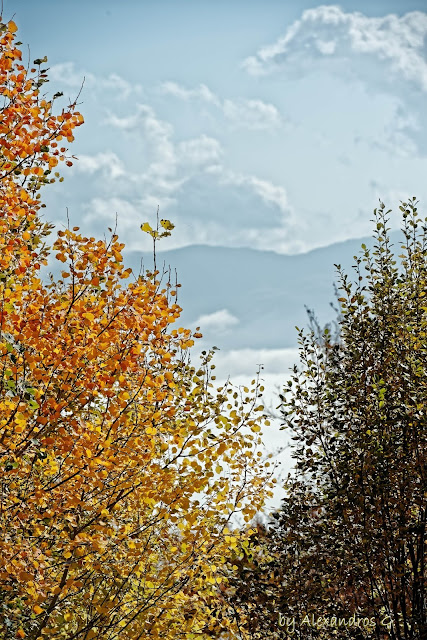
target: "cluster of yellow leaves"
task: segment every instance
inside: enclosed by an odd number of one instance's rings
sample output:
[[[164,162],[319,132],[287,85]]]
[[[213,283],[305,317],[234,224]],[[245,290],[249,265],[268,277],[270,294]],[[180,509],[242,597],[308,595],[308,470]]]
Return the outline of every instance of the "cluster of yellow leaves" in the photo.
[[[209,637],[213,629],[232,628],[234,624],[220,605],[226,578],[222,569],[240,534],[232,530],[231,517],[236,512],[248,523],[269,495],[271,474],[261,455],[260,425],[265,418],[256,405],[259,388],[256,380],[250,397],[241,402],[230,386],[212,391],[209,365],[213,352],[205,354],[197,371],[187,360],[188,350],[200,335],[181,328],[170,330],[181,313],[169,281],[162,290],[156,273],[134,277],[122,264],[123,245],[114,234],[108,242],[82,236],[78,227],[58,232],[53,251],[63,269],[61,279],[44,284],[37,273],[49,253],[43,241],[52,227],[40,223],[38,190],[65,149],[55,146],[62,136],[72,141],[72,130],[83,121],[72,105],[58,117],[51,115],[52,102],[39,101],[38,89],[19,63],[21,53],[13,44],[16,27],[12,21],[2,27],[0,46],[0,88],[5,98],[0,123],[0,508],[0,628],[1,637],[73,639],[103,638],[127,640],[158,637]],[[161,221],[166,232],[174,226]]]

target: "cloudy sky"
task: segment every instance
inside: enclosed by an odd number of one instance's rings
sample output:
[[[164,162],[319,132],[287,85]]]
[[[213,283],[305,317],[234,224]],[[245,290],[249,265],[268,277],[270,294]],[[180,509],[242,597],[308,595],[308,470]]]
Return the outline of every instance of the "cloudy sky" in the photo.
[[[171,219],[175,225],[173,235],[164,241],[164,250],[199,244],[267,250],[282,254],[295,254],[371,233],[372,211],[380,198],[397,212],[400,199],[415,195],[424,207],[427,200],[427,0],[346,0],[338,4],[320,4],[306,0],[73,0],[4,0],[4,17],[16,19],[19,39],[30,46],[30,60],[48,55],[49,90],[65,92],[57,107],[75,98],[85,78],[79,107],[85,119],[70,150],[79,158],[71,170],[64,168],[65,182],[46,188],[47,218],[59,224],[65,221],[67,206],[72,221],[86,232],[102,236],[117,217],[119,234],[129,249],[150,253],[150,238],[138,230],[142,221],[154,222],[158,205],[161,217]],[[272,380],[295,354],[276,350],[269,352],[221,353],[220,370],[242,376],[258,362],[273,362]],[[206,329],[221,324],[231,332],[239,322],[221,307],[201,317]],[[393,213],[390,226],[399,227],[399,216]]]
[[[72,151],[81,159],[66,175],[66,183],[46,194],[51,218],[63,219],[68,205],[72,218],[101,233],[118,213],[120,233],[129,248],[146,250],[149,239],[138,233],[138,221],[153,220],[159,204],[161,216],[172,219],[177,227],[166,248],[198,243],[266,249],[281,253],[296,253],[371,232],[371,212],[379,197],[392,206],[410,194],[426,201],[427,135],[424,113],[427,105],[427,16],[425,0],[371,0],[325,5],[299,0],[226,1],[192,0],[94,0],[90,2],[79,0],[5,0],[5,14],[15,12],[21,41],[29,44],[32,58],[48,55],[50,89],[62,89],[66,97],[74,98],[85,78],[80,107],[87,123],[78,131]]]

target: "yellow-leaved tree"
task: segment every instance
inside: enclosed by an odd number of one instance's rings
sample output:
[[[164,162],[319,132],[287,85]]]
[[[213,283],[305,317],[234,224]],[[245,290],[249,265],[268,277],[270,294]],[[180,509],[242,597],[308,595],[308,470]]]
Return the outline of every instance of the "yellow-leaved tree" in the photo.
[[[40,186],[53,180],[50,173],[60,160],[68,161],[61,140],[73,141],[73,129],[84,121],[73,103],[54,117],[52,100],[41,99],[40,89],[47,76],[41,66],[46,60],[36,60],[34,69],[25,69],[15,42],[16,24],[0,23],[0,91],[4,100],[0,114],[0,637],[62,640],[170,638],[208,638],[214,630],[232,631],[237,623],[221,598],[228,582],[222,568],[239,537],[233,513],[249,523],[271,490],[271,472],[261,454],[260,424],[267,422],[258,401],[258,377],[243,398],[229,385],[215,390],[211,381],[211,351],[203,354],[200,367],[191,366],[187,353],[200,333],[173,327],[180,315],[172,283],[163,284],[158,271],[135,275],[122,264],[123,245],[114,233],[108,242],[86,237],[76,228],[59,231],[51,249],[44,243],[53,227],[40,219]],[[61,278],[45,284],[38,273],[52,250],[62,267]],[[174,225],[161,220],[166,235]]]

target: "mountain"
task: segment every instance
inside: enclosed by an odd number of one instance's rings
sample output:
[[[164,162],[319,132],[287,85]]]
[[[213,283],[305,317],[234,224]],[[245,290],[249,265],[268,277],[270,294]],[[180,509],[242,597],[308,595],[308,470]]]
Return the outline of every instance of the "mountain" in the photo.
[[[200,321],[201,330],[210,346],[214,344],[222,349],[263,348],[284,348],[296,345],[297,337],[295,326],[302,327],[307,325],[306,307],[313,309],[321,324],[333,320],[336,315],[329,303],[335,302],[333,283],[338,281],[335,264],[339,264],[351,276],[354,256],[360,253],[362,242],[372,248],[373,238],[361,238],[333,244],[303,254],[285,255],[245,248],[229,248],[205,245],[193,245],[178,249],[157,253],[157,269],[171,267],[173,279],[176,268],[178,281],[182,285],[178,290],[178,304],[184,309],[179,324],[185,327],[194,327],[198,318],[225,310],[239,321],[227,328],[221,327],[221,313],[215,326],[215,318],[207,319],[205,329]],[[124,254],[124,263],[139,272],[141,257],[139,252],[128,252]],[[389,233],[393,244],[399,248],[400,231]],[[153,259],[144,260],[146,268],[153,269]]]
[[[306,307],[314,311],[321,324],[331,321],[336,317],[330,303],[335,303],[334,285],[338,280],[334,264],[340,264],[351,278],[355,255],[360,254],[362,242],[371,248],[374,242],[372,238],[361,238],[333,244],[301,254],[289,255],[246,248],[227,248],[219,246],[195,245],[157,253],[157,268],[170,267],[174,283],[176,268],[178,282],[182,285],[178,290],[178,303],[183,310],[178,326],[193,328],[199,323],[204,336],[203,348],[217,345],[221,350],[254,349],[281,349],[295,346],[298,340],[295,326],[302,327],[307,325]],[[139,273],[142,257],[146,269],[153,269],[153,256],[135,251],[125,251],[123,255],[125,267],[132,267],[135,273]],[[57,277],[64,265],[54,262],[42,270],[44,276],[49,269]],[[390,238],[395,247],[399,249],[400,231],[390,232]]]

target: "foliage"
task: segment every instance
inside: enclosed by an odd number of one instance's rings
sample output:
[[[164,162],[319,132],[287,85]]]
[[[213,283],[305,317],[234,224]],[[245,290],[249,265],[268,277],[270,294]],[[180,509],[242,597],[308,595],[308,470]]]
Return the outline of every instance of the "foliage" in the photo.
[[[174,301],[176,290],[169,281],[163,287],[157,270],[135,276],[121,264],[123,246],[114,233],[108,242],[82,236],[78,227],[59,231],[53,245],[54,256],[63,264],[62,279],[45,284],[37,275],[50,253],[45,241],[53,226],[40,222],[40,187],[51,181],[50,172],[67,150],[57,146],[63,137],[72,142],[74,129],[84,121],[72,103],[58,117],[52,114],[53,102],[40,98],[40,87],[46,79],[45,69],[29,78],[14,40],[15,23],[1,24],[0,87],[5,100],[1,112],[0,199],[0,460],[1,470],[0,547],[0,637],[54,638],[68,640],[210,637],[212,629],[232,631],[234,623],[222,594],[228,579],[221,570],[227,555],[241,540],[232,514],[239,514],[247,524],[269,494],[271,472],[261,458],[260,424],[267,421],[256,401],[262,389],[256,379],[244,399],[228,385],[213,391],[212,351],[202,353],[200,367],[192,367],[187,354],[200,333],[172,327],[182,311]],[[169,221],[160,221],[167,234],[173,226]]]
[[[295,472],[288,477],[286,498],[267,529],[254,537],[251,549],[265,548],[258,561],[243,554],[232,582],[235,606],[251,607],[246,626],[255,638],[288,638],[294,620],[293,638],[390,638],[394,640],[420,640],[427,637],[426,563],[426,507],[427,307],[427,222],[419,217],[415,199],[401,205],[404,239],[399,263],[388,238],[388,220],[383,203],[375,213],[375,244],[372,254],[363,244],[361,256],[355,256],[355,284],[340,270],[340,296],[339,339],[335,341],[327,327],[324,332],[300,333],[300,367],[295,367],[287,388],[280,397],[284,427],[293,433]]]

